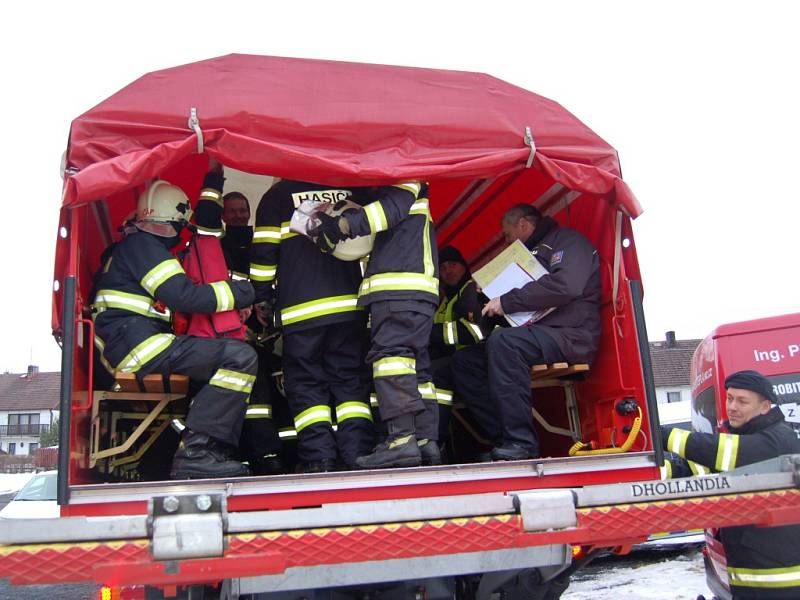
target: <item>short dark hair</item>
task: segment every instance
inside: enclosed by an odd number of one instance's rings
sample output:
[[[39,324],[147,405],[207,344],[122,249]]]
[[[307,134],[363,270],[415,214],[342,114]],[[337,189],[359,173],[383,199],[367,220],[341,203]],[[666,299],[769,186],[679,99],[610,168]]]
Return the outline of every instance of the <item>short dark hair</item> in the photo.
[[[223,203],[229,200],[238,200],[236,199],[244,200],[247,206],[248,212],[251,212],[249,201],[247,197],[243,193],[236,191],[231,191],[223,196]]]
[[[524,218],[536,226],[542,218],[541,212],[535,207],[529,204],[520,203],[513,206],[507,210],[502,219],[502,223],[517,223],[522,218]]]

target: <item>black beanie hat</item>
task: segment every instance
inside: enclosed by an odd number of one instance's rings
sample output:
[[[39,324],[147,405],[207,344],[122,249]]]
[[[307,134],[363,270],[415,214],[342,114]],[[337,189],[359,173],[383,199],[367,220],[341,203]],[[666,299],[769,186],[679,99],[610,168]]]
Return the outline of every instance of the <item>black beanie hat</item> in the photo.
[[[755,392],[759,394],[773,403],[777,403],[777,398],[770,383],[766,377],[754,370],[744,370],[732,374],[725,379],[725,388],[734,388],[747,390]]]
[[[458,249],[452,246],[445,246],[439,250],[439,264],[450,261],[460,263],[466,267],[468,267],[467,263]]]

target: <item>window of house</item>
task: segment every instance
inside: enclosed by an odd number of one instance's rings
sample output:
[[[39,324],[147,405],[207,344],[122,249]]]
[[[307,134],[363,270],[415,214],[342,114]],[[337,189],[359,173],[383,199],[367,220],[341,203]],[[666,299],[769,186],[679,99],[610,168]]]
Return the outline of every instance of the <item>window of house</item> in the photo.
[[[676,402],[680,402],[681,400],[681,392],[679,391],[672,391],[666,393],[667,397],[667,402],[669,403]]]
[[[38,434],[40,417],[39,413],[31,413],[27,414],[8,414],[8,435],[21,434]]]
[[[16,454],[16,443],[12,442],[8,444],[8,455],[12,455]]]
[[[39,443],[30,443],[28,447],[28,455],[35,455],[36,451],[39,447]]]

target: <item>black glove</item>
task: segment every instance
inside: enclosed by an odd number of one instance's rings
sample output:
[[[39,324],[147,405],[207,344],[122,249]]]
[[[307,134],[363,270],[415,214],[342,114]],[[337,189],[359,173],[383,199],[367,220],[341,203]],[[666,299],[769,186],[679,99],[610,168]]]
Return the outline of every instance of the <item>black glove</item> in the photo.
[[[221,193],[224,188],[224,184],[225,178],[221,171],[209,171],[205,176],[203,184],[203,188],[213,188]]]
[[[194,214],[194,221],[198,226],[208,230],[222,230],[222,208],[217,203],[210,200],[201,200],[197,205]]]
[[[328,253],[333,251],[337,243],[347,238],[344,228],[349,229],[349,225],[344,217],[332,217],[323,212],[321,212],[316,215],[320,222],[318,226],[308,231],[309,235],[315,239],[317,245],[322,252]]]
[[[234,298],[236,308],[241,308],[249,306],[253,304],[255,297],[255,292],[252,284],[248,281],[235,280],[229,282]]]

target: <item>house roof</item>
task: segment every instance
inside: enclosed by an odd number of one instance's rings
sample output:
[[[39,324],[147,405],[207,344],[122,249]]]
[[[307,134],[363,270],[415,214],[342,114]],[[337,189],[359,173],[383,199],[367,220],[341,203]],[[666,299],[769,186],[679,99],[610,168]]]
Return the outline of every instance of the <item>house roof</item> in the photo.
[[[689,339],[687,340],[675,340],[670,346],[667,341],[650,342],[650,352],[654,378],[655,387],[678,386],[689,386],[691,362],[694,351],[703,339]]]
[[[60,372],[36,372],[32,374],[0,374],[0,411],[13,411],[18,410],[29,411],[57,409],[59,405],[60,377]]]

